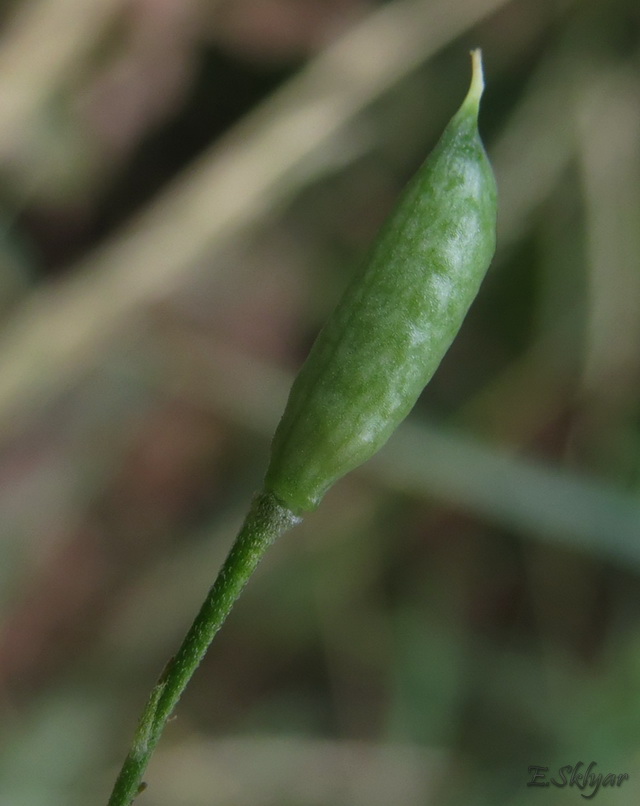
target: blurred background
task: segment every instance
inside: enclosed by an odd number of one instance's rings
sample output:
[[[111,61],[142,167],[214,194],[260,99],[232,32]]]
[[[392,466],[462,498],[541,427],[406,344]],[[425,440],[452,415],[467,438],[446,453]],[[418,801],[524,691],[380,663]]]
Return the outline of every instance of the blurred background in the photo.
[[[596,772],[630,775],[620,788],[600,790],[599,803],[636,804],[640,793],[640,95],[640,6],[633,0],[6,0],[0,8],[0,800],[3,806],[104,805],[150,687],[179,642],[216,573],[266,466],[269,442],[296,369],[399,193],[434,144],[468,88],[470,47],[483,47],[487,85],[480,126],[497,175],[500,197],[499,248],[491,271],[455,345],[409,419],[379,456],[335,486],[318,511],[272,548],[186,693],[149,769],[141,806],[341,806],[573,803],[594,789],[529,789],[529,766],[597,765]]]

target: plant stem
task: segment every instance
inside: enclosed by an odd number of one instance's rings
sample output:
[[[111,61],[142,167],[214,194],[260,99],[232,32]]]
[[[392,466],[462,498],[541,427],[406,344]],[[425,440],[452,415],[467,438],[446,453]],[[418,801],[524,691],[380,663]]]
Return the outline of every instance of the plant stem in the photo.
[[[227,558],[176,655],[170,660],[151,693],[139,722],[132,744],[115,784],[108,806],[129,806],[144,787],[142,777],[168,718],[212,641],[266,550],[280,535],[301,520],[281,504],[275,496],[263,492],[256,496]]]

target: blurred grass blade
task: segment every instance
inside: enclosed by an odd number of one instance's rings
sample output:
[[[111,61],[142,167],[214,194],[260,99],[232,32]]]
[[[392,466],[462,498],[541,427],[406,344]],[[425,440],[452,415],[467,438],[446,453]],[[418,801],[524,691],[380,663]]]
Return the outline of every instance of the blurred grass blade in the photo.
[[[78,69],[78,65],[89,53],[110,22],[127,4],[126,0],[94,0],[88,3],[83,0],[33,0],[19,4],[3,33],[0,50],[0,159],[6,158],[16,140],[20,139],[64,81]]]
[[[568,545],[624,565],[632,564],[640,569],[640,501],[596,479],[581,477],[536,461],[512,456],[464,436],[408,422],[370,465],[377,476],[391,488],[421,496],[441,498],[525,535]]]

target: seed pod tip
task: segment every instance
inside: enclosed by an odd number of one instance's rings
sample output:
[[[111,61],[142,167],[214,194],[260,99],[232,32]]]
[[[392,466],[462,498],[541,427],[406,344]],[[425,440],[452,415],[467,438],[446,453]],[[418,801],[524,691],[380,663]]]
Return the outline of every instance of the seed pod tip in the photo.
[[[477,48],[470,52],[472,63],[472,74],[470,86],[466,97],[462,106],[465,107],[471,106],[477,111],[484,88],[484,80],[481,49]]]

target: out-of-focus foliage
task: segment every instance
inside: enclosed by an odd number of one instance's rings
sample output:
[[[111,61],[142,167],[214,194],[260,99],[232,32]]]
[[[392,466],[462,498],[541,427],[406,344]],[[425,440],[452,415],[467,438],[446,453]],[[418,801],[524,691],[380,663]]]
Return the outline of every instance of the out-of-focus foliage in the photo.
[[[314,515],[272,550],[192,683],[149,771],[148,806],[504,804],[514,806],[539,796],[552,805],[579,798],[581,789],[528,789],[529,767],[597,764],[596,773],[629,773],[629,781],[595,796],[617,805],[636,803],[640,794],[640,459],[640,7],[630,0],[328,0],[13,0],[0,11],[0,664],[0,803],[14,806],[81,806],[104,803],[149,687],[182,636],[213,577],[265,467],[268,444],[296,367],[403,186],[432,146],[467,88],[469,47],[483,47],[487,82],[481,126],[499,180],[499,254],[463,330],[407,424],[376,459],[337,486]]]

